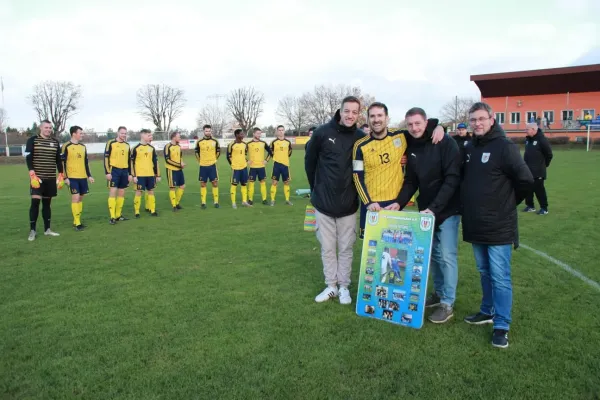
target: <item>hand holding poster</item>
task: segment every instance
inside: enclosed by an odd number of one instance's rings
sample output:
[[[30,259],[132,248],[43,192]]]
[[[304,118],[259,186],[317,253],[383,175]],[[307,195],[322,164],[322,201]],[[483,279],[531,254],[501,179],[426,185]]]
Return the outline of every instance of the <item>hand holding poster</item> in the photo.
[[[427,291],[427,282],[433,236],[434,216],[417,212],[395,211],[368,212],[361,261],[361,266],[358,287],[356,312],[358,315],[382,320],[418,329],[422,327],[424,319],[425,298]]]

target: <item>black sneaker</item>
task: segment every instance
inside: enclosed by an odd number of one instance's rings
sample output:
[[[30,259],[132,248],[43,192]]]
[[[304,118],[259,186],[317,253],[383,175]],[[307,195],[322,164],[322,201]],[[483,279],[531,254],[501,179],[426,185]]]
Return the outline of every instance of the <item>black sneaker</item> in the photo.
[[[549,213],[547,209],[542,208],[536,213],[539,215],[547,215]]]
[[[436,306],[440,305],[440,297],[439,297],[436,292],[432,293],[427,297],[425,305],[426,308],[436,307]]]
[[[144,210],[148,213],[151,213],[150,209],[146,209]]]
[[[219,208],[220,208],[219,204],[217,202],[216,204],[215,202],[214,207],[218,209]]]
[[[493,333],[492,344],[494,347],[501,348],[507,348],[509,344],[508,339],[508,331],[499,329],[495,329]]]
[[[247,202],[251,207],[253,205],[253,201],[252,200],[248,200]]]
[[[158,213],[157,212],[153,212],[152,214],[151,212],[151,216],[156,217],[158,216]]]
[[[128,221],[129,219],[129,218],[122,216],[121,216],[116,219],[119,221]]]
[[[177,210],[182,210],[183,209],[178,203],[176,206]]]
[[[110,219],[110,224],[113,225],[115,225],[116,224],[116,220],[113,218]]]
[[[174,207],[172,208],[173,212],[177,212],[178,211],[177,207]]]
[[[429,320],[433,323],[441,324],[446,322],[453,317],[453,307],[449,305],[443,303],[429,316]]]
[[[75,226],[75,231],[83,231],[85,227],[84,226],[80,224],[80,225]]]
[[[266,200],[264,200],[263,199],[262,204],[268,206],[269,204],[270,203]]]
[[[206,204],[201,204],[201,209],[203,209],[203,210],[207,208]],[[217,206],[216,204],[215,207]]]
[[[533,207],[526,206],[523,210],[523,212],[536,212],[536,209]]]
[[[138,219],[140,218],[140,214],[135,214],[135,218]]]
[[[464,321],[469,324],[476,325],[489,324],[493,323],[493,316],[491,315],[484,314],[480,312],[477,313],[472,315],[470,315],[464,318]]]

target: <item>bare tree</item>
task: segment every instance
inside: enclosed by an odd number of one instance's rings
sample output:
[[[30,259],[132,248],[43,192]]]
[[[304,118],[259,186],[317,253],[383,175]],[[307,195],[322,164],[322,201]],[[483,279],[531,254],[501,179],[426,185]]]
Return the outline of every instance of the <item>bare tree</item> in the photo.
[[[250,129],[256,125],[256,121],[263,111],[263,106],[265,101],[263,93],[258,91],[252,87],[245,88],[240,88],[232,91],[227,98],[227,106],[233,117],[237,122],[242,130],[246,133]]]
[[[77,112],[81,95],[81,87],[70,82],[64,81],[45,81],[34,86],[33,93],[30,98],[33,107],[40,121],[47,119],[52,122],[54,129],[54,135],[58,135],[64,131],[67,120]]]
[[[328,122],[334,115],[341,105],[342,100],[347,96],[351,95],[357,97],[361,102],[363,107],[359,120],[359,124],[366,122],[366,109],[371,102],[375,101],[374,97],[367,94],[363,94],[360,87],[347,85],[329,86],[321,85],[315,87],[313,91],[305,93],[302,97],[303,102],[305,103],[308,114],[308,119],[311,124],[319,125]]]
[[[299,135],[302,130],[308,123],[308,111],[304,97],[299,97],[287,96],[281,99],[280,99],[276,113],[279,117],[285,120],[297,133]]]
[[[228,124],[230,117],[228,114],[226,109],[213,104],[209,104],[202,107],[199,112],[197,119],[197,124],[199,129],[201,129],[203,125],[208,124],[212,126],[212,132],[215,137],[222,137],[223,131]]]
[[[464,123],[468,123],[469,116],[468,112],[469,108],[476,102],[471,98],[463,98],[456,96],[452,101],[448,101],[442,108],[440,113],[441,117],[441,122],[453,124]]]
[[[171,123],[180,116],[186,103],[185,95],[183,90],[164,85],[154,84],[149,84],[139,89],[137,93],[137,102],[140,115],[146,120],[152,122],[157,130],[163,132],[170,132]]]

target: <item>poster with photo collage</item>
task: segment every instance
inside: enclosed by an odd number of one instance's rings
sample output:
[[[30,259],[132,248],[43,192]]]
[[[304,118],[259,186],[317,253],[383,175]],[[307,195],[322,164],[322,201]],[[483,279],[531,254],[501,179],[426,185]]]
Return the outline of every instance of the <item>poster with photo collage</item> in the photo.
[[[427,294],[427,282],[434,229],[434,215],[415,212],[385,210],[378,212],[367,212],[356,305],[356,313],[360,316],[378,319],[417,329],[423,327],[425,299]]]

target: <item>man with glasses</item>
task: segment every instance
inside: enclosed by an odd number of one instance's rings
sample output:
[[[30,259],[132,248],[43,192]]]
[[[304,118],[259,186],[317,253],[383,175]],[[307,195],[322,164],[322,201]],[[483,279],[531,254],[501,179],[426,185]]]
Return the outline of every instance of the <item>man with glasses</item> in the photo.
[[[508,139],[500,126],[494,119],[492,109],[487,103],[477,102],[469,110],[469,122],[473,131],[473,139],[465,148],[464,168],[461,188],[463,240],[472,244],[477,268],[480,273],[483,295],[479,312],[465,318],[465,322],[476,325],[493,323],[493,334],[492,343],[494,347],[504,348],[508,347],[508,333],[511,321],[512,296],[511,267],[512,246],[517,243],[517,205],[522,202],[532,189],[533,178],[531,173],[520,154],[518,146]]]

